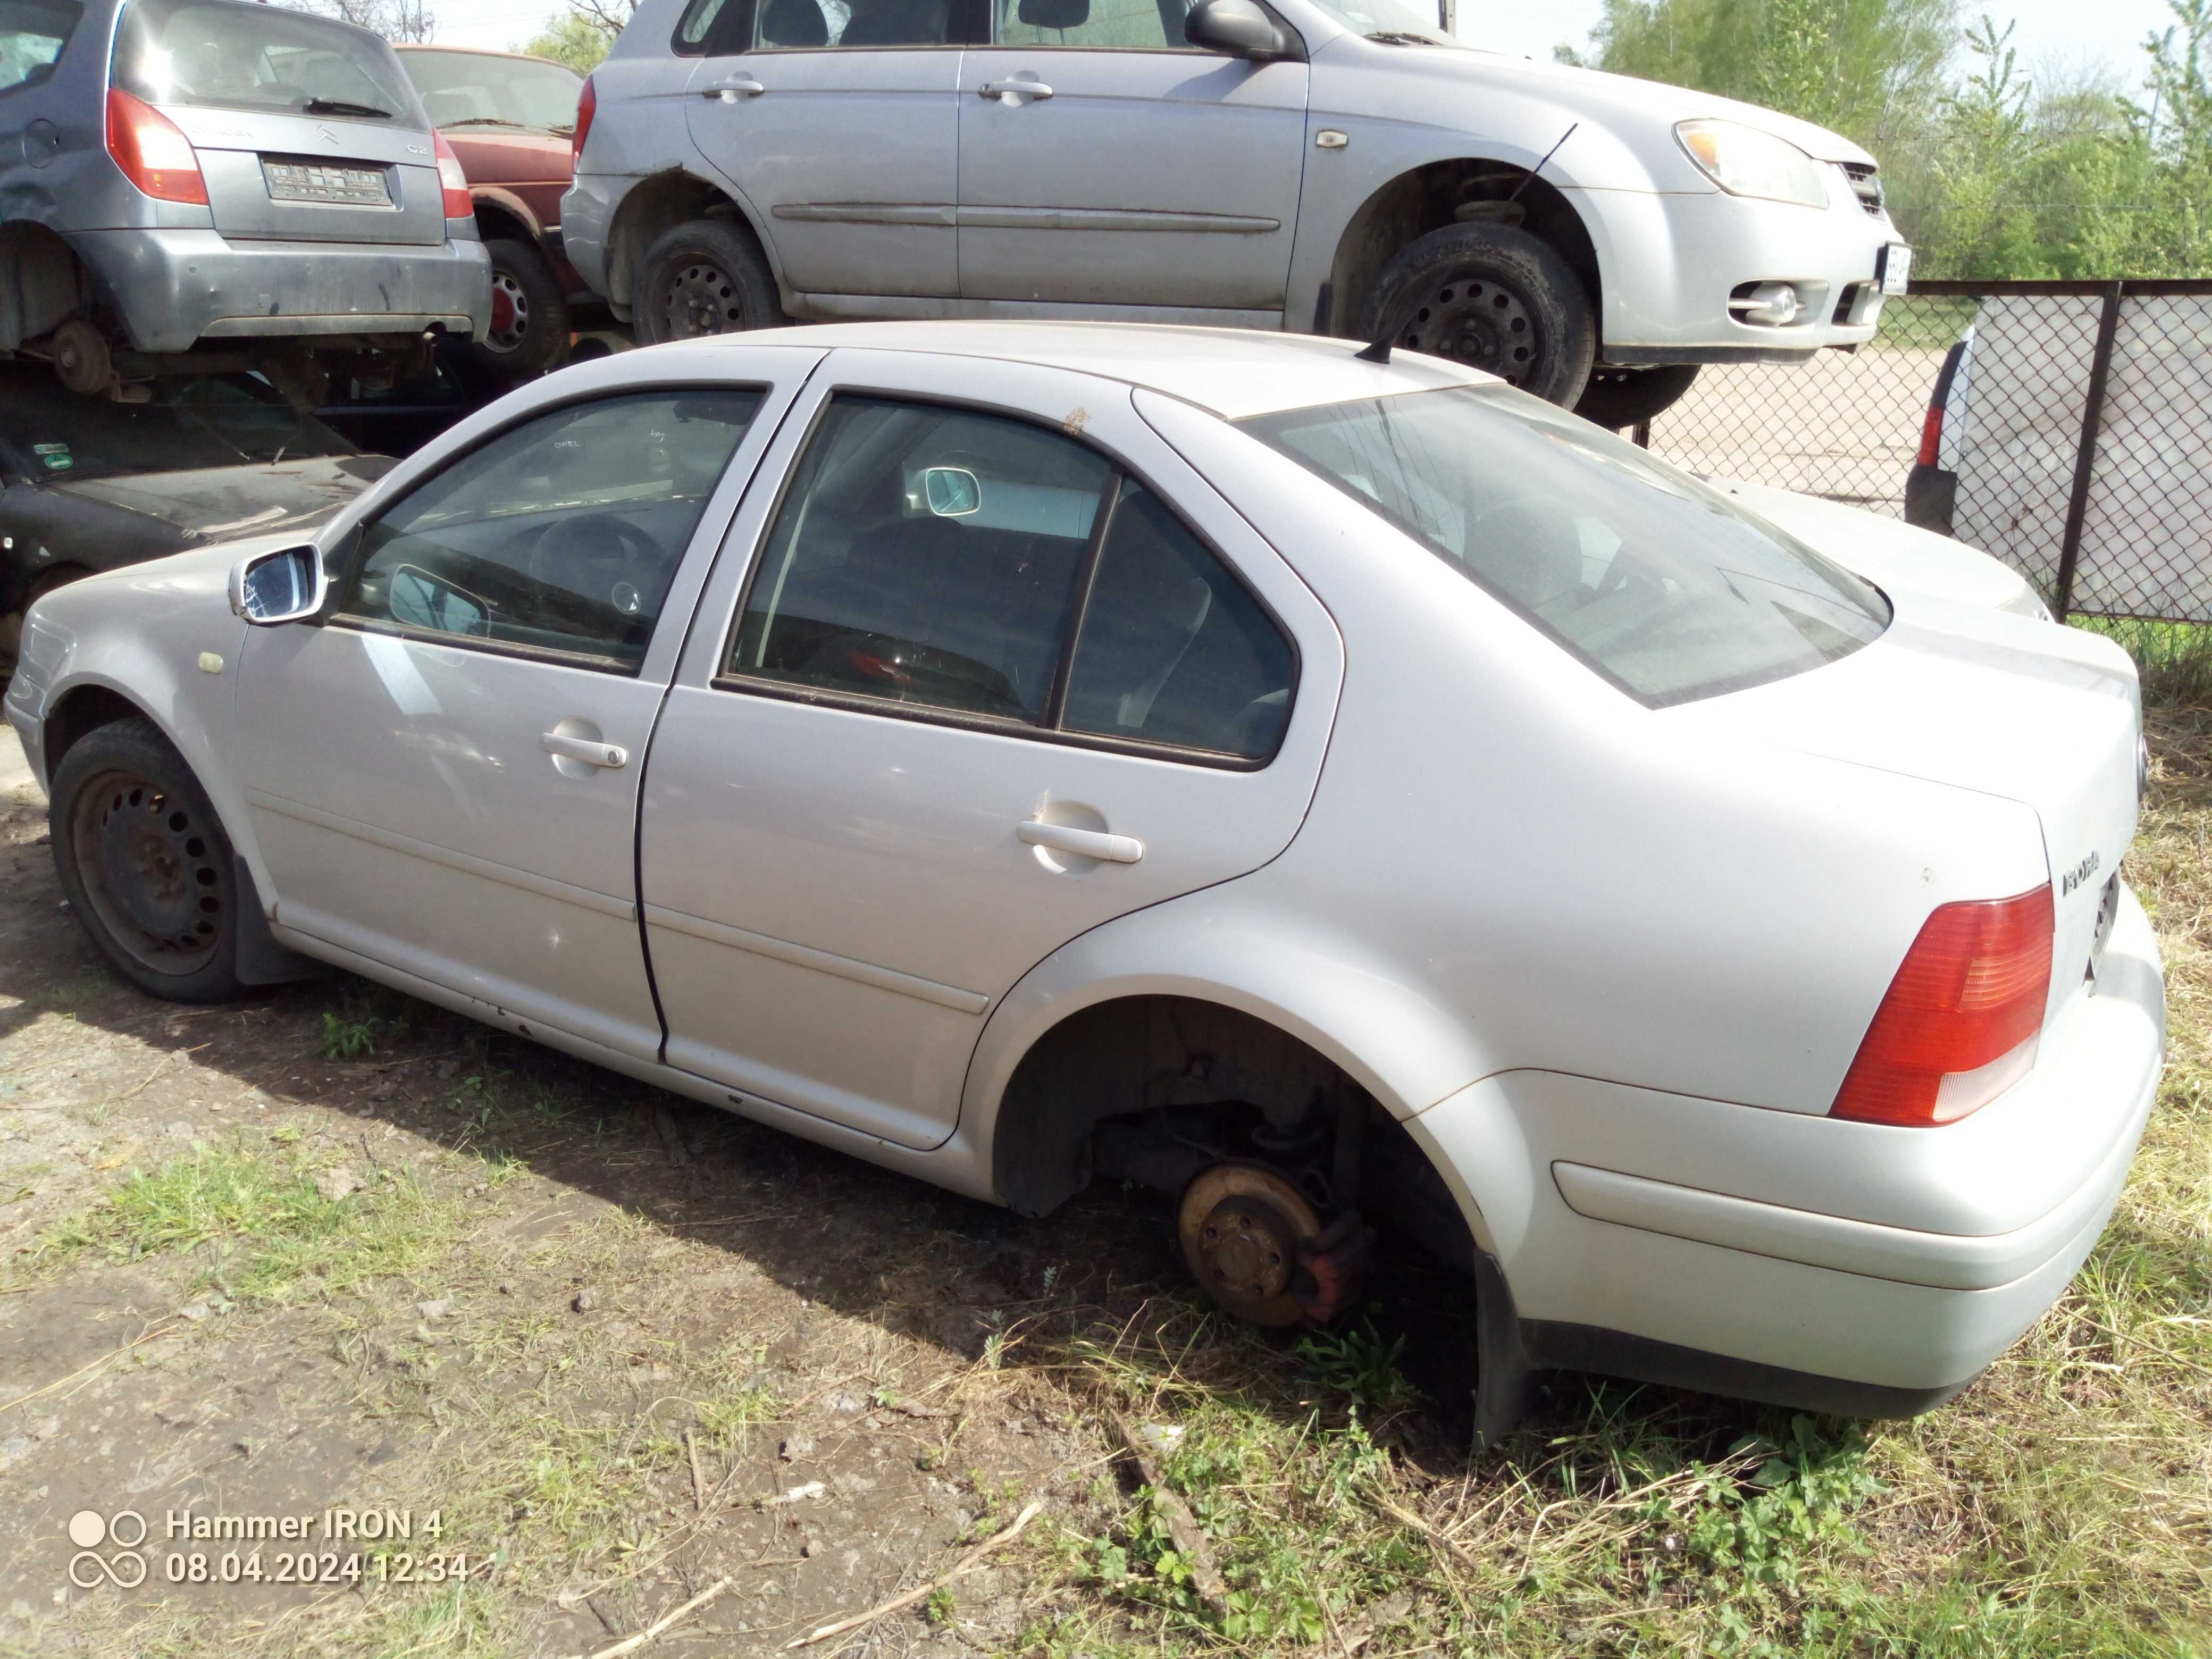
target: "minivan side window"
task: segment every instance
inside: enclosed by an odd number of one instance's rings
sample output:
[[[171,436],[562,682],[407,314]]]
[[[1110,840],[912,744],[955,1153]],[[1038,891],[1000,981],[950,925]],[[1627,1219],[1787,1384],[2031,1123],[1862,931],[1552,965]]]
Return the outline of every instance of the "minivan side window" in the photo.
[[[963,36],[956,23],[959,0],[759,0],[757,45],[763,48],[794,49],[939,46],[958,43]]]
[[[634,671],[642,660],[669,587],[709,495],[760,405],[758,389],[714,387],[650,391],[553,410],[496,436],[413,489],[365,529],[337,619],[514,653],[550,654],[583,665]]]
[[[82,15],[82,7],[72,0],[0,0],[0,93],[44,79],[48,75]]]
[[[763,547],[719,685],[1105,741],[1257,762],[1273,753],[1286,723],[1295,676],[1293,647],[1251,594],[1156,495],[1090,446],[1048,427],[963,407],[842,394],[831,400],[798,465]]]
[[[1189,7],[1185,0],[997,0],[999,16],[998,41],[1005,46],[1138,50],[1189,50],[1183,30]]]
[[[690,0],[672,37],[672,49],[677,56],[724,56],[743,52],[752,43],[755,0]]]

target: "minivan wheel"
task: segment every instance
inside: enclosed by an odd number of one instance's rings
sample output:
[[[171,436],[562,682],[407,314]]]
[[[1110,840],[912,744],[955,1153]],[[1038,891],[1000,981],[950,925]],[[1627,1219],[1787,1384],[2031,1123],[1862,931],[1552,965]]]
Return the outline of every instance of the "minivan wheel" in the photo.
[[[1699,365],[1686,364],[1637,368],[1601,367],[1595,370],[1574,408],[1575,414],[1615,432],[1648,421],[1676,404],[1688,391],[1698,374]]]
[[[1597,330],[1588,295],[1579,278],[1554,248],[1528,231],[1496,222],[1478,222],[1444,227],[1409,243],[1385,264],[1368,300],[1364,314],[1370,339],[1388,337],[1393,345],[1444,356],[1486,371],[1548,401],[1571,407],[1583,391],[1595,356]]]
[[[484,368],[499,375],[514,378],[536,374],[554,365],[568,341],[568,317],[566,300],[550,268],[532,246],[507,237],[485,243],[491,269],[493,306],[490,325],[484,337],[471,343],[471,353]]]
[[[63,890],[95,945],[127,978],[151,994],[175,1001],[209,1003],[237,998],[245,989],[236,974],[237,891],[232,847],[216,814],[190,768],[151,722],[135,718],[100,726],[70,746],[55,773],[51,817],[54,855]]]
[[[720,222],[697,219],[664,232],[647,248],[641,262],[634,300],[633,320],[645,343],[653,343],[774,326],[784,322],[774,276],[757,246],[743,232]]]

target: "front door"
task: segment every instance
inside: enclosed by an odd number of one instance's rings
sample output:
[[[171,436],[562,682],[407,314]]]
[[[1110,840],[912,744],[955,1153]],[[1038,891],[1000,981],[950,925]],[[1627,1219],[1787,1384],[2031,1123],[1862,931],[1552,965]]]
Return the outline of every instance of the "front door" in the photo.
[[[1284,306],[1303,169],[1308,75],[1304,62],[1253,64],[1184,46],[1185,0],[989,0],[999,10],[995,46],[964,55],[959,101],[959,278],[963,298],[1279,313]]]
[[[848,349],[831,354],[740,514],[656,736],[641,817],[641,872],[648,944],[668,1030],[667,1061],[747,1096],[816,1114],[909,1147],[937,1145],[953,1129],[969,1059],[990,1009],[1031,967],[1075,936],[1121,915],[1254,870],[1289,843],[1310,800],[1340,676],[1340,653],[1326,613],[1293,574],[1136,415],[1127,387],[1050,369]]]
[[[250,629],[239,681],[241,769],[281,926],[527,1019],[647,1060],[657,1056],[660,1039],[635,914],[635,801],[646,746],[715,536],[686,558],[709,501],[727,502],[764,437],[778,401],[771,386],[708,384],[611,393],[527,418],[434,472],[349,538],[330,619],[321,624]]]
[[[958,40],[964,0],[758,0],[751,43],[741,51],[704,58],[692,76],[688,120],[695,145],[764,222],[786,282],[802,293],[949,297],[958,291],[953,211],[957,202]]]

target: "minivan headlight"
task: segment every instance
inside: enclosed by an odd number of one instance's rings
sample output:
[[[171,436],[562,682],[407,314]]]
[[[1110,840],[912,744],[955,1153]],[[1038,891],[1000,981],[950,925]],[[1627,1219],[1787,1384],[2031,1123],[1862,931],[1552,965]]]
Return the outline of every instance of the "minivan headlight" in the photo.
[[[1680,143],[1701,170],[1729,193],[1814,207],[1826,207],[1828,198],[1824,167],[1796,145],[1754,128],[1726,120],[1700,119],[1679,123],[1674,130]]]

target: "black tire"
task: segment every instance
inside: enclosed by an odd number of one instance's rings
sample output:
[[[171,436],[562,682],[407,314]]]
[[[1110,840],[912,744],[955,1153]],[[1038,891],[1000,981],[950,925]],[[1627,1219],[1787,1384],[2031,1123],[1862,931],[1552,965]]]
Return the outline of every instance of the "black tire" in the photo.
[[[676,226],[653,240],[641,260],[633,296],[633,323],[641,343],[653,343],[781,325],[784,321],[774,276],[762,252],[747,232],[716,220],[696,220]]]
[[[1392,344],[1449,358],[1492,373],[1546,400],[1571,408],[1580,395],[1594,360],[1597,331],[1588,295],[1582,283],[1555,249],[1524,229],[1479,221],[1430,232],[1401,250],[1382,269],[1365,307],[1366,333],[1371,340],[1387,331]]]
[[[557,279],[537,248],[523,241],[504,238],[487,240],[494,296],[492,325],[484,338],[470,343],[470,355],[483,367],[505,380],[517,380],[544,372],[559,361],[566,347],[569,327],[568,306]]]
[[[97,727],[69,748],[54,776],[51,811],[52,839],[60,884],[82,926],[114,966],[142,989],[168,1000],[208,1004],[236,999],[246,991],[237,975],[238,891],[231,842],[191,769],[151,722],[135,718]]]
[[[1680,400],[1697,378],[1700,365],[1689,364],[1638,368],[1600,367],[1594,371],[1574,409],[1575,414],[1615,432],[1649,421]]]

